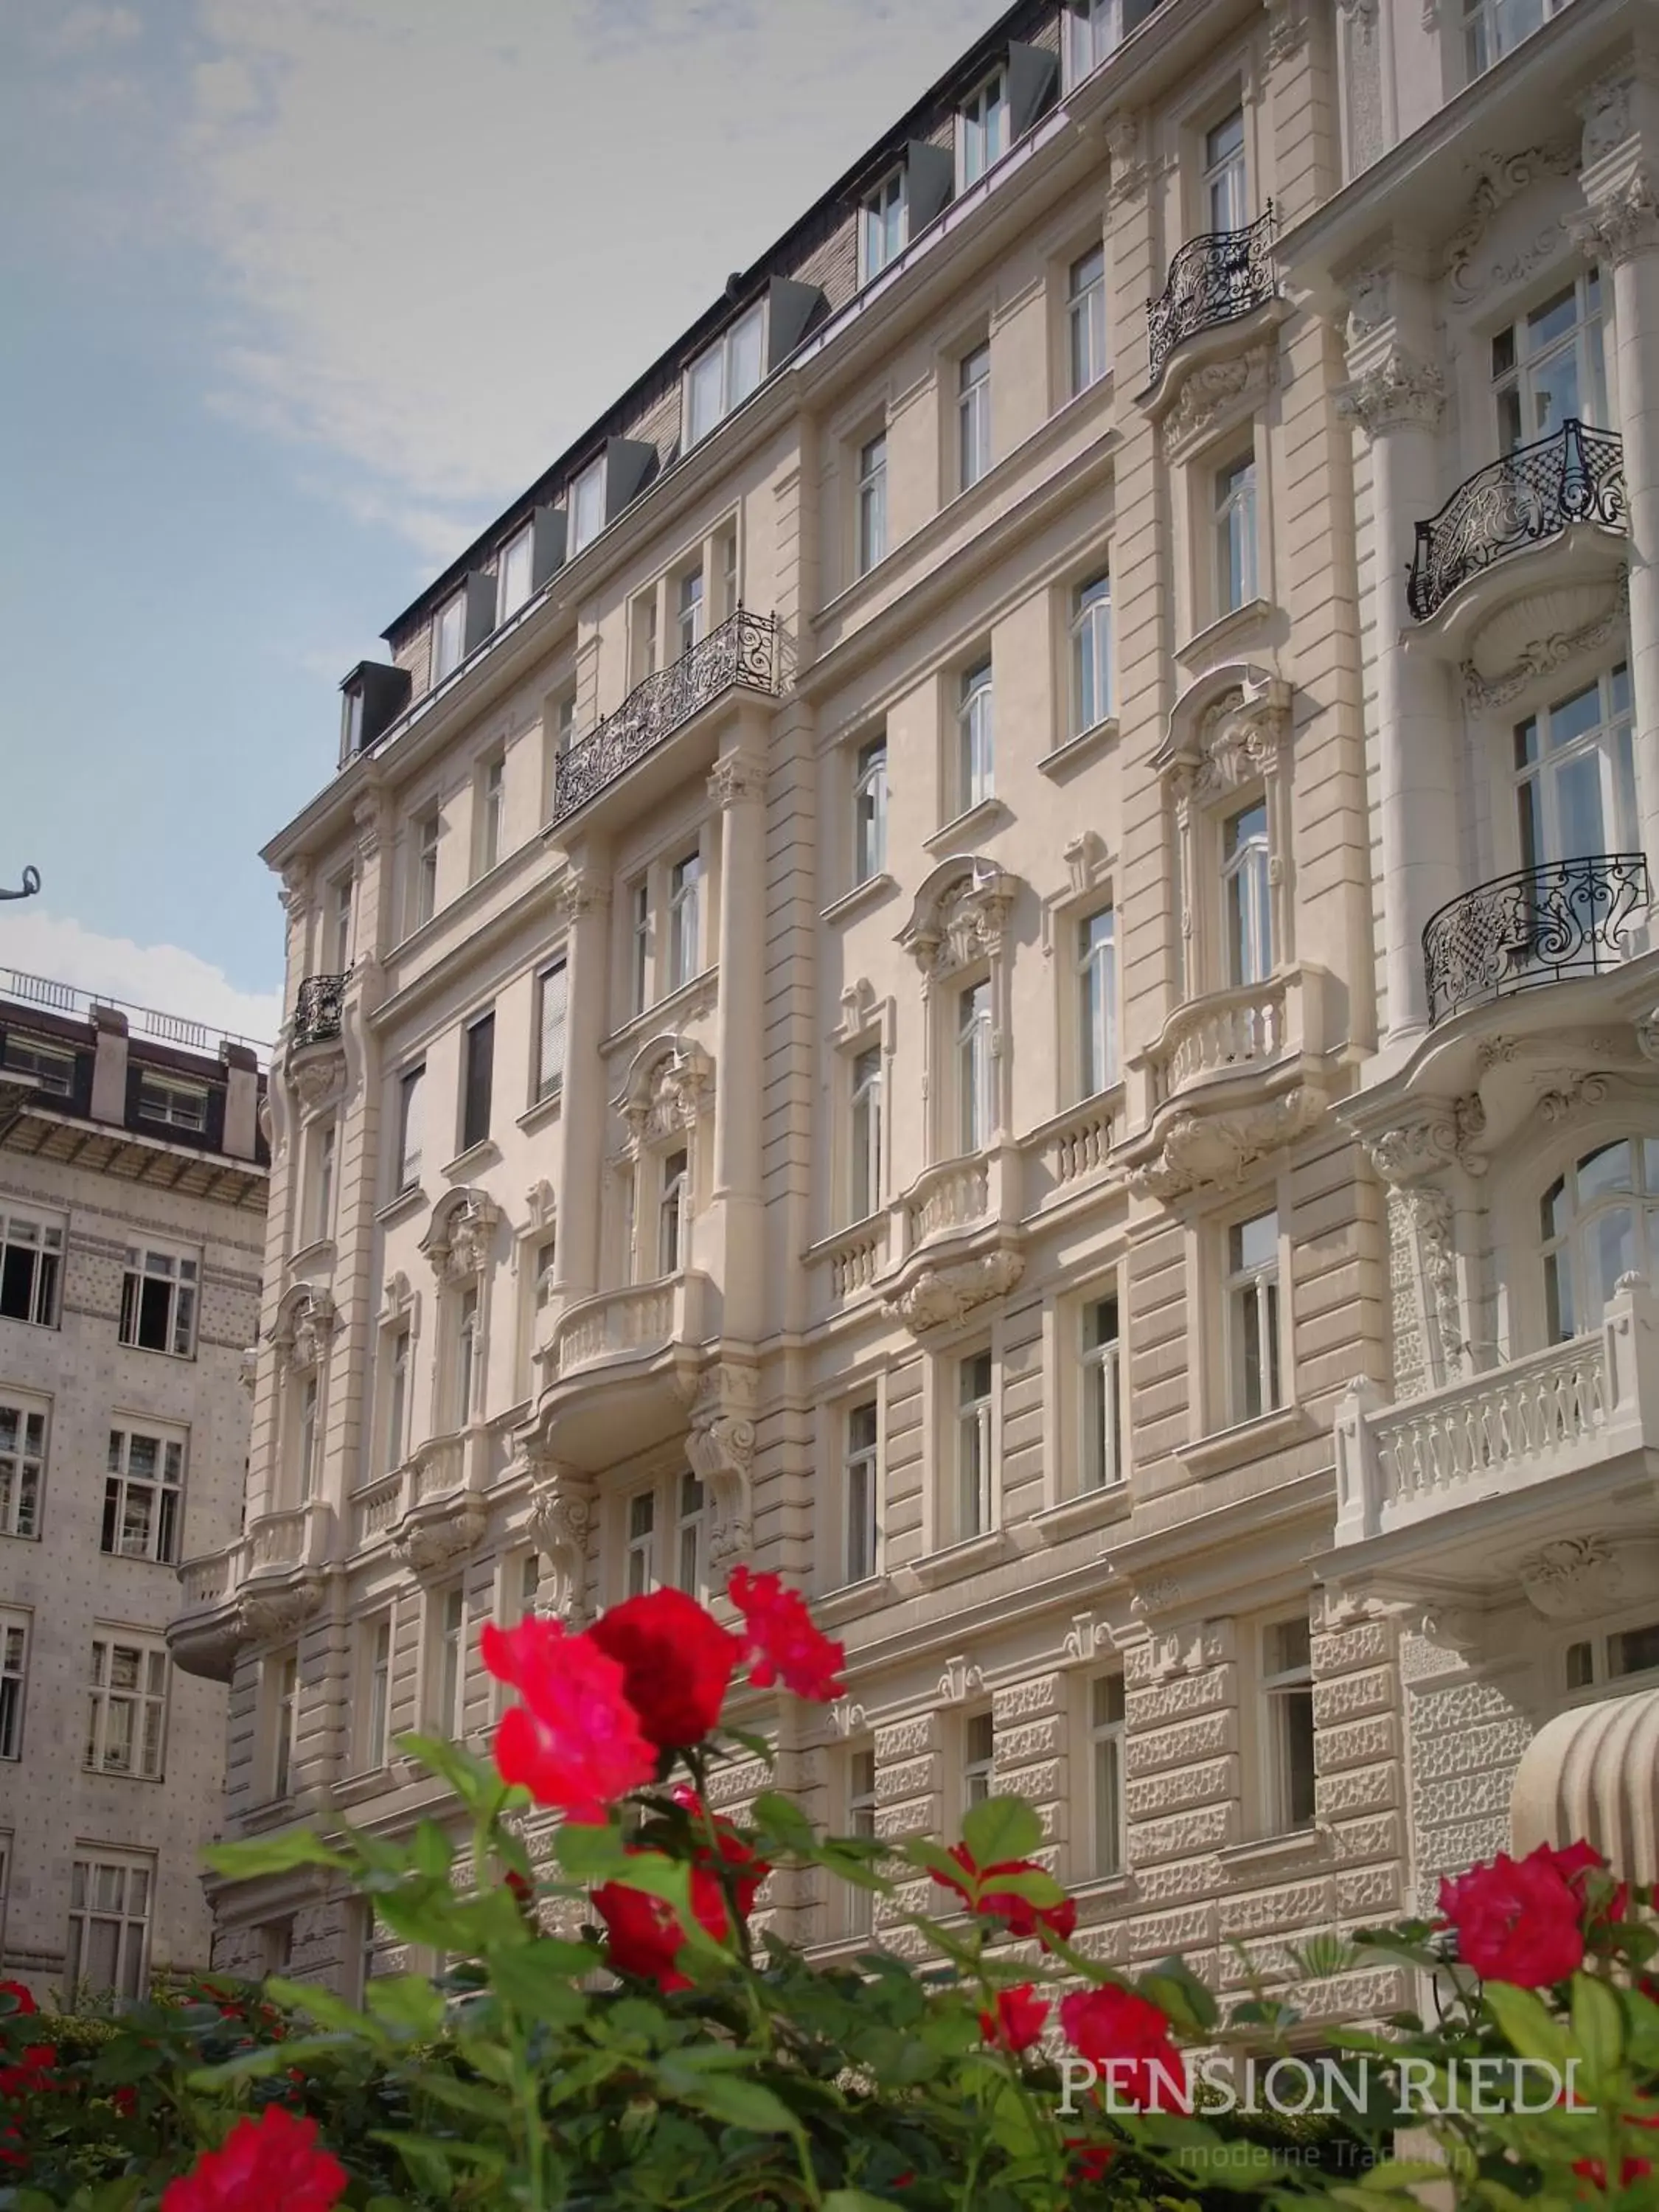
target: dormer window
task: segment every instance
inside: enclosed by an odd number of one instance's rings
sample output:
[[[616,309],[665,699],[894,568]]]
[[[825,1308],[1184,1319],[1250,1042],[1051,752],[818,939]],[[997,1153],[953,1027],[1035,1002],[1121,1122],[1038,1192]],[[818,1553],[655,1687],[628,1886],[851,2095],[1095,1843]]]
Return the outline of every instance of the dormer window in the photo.
[[[572,554],[581,552],[600,532],[605,525],[605,463],[603,457],[584,471],[573,485],[570,496],[570,531]]]
[[[1122,0],[1075,0],[1062,11],[1066,82],[1075,86],[1103,64],[1121,41]]]
[[[908,241],[906,173],[902,167],[890,171],[864,203],[861,215],[860,238],[863,282],[867,283],[900,255]]]
[[[76,1055],[13,1032],[5,1037],[4,1064],[6,1070],[33,1078],[42,1093],[67,1098],[73,1093],[76,1069]]]
[[[692,364],[686,380],[685,413],[687,447],[696,444],[758,386],[763,376],[764,308],[757,304]]]
[[[433,622],[432,665],[432,682],[434,685],[443,681],[460,663],[465,656],[466,596],[464,591],[454,593],[438,611]]]
[[[526,604],[532,593],[533,535],[532,526],[526,525],[502,546],[498,561],[495,619],[498,626]]]
[[[964,102],[957,115],[957,156],[958,189],[966,190],[980,179],[1008,149],[1008,108],[1006,73],[999,68]]]
[[[165,1127],[198,1133],[206,1129],[208,1095],[205,1086],[179,1081],[147,1071],[140,1078],[137,1107],[137,1118]]]

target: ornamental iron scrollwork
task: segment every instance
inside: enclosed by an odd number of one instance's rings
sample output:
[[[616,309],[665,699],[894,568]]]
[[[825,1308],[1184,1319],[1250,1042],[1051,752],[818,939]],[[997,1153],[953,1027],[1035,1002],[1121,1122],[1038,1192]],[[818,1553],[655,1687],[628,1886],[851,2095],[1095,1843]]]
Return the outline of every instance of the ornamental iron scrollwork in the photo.
[[[1566,418],[1557,432],[1515,450],[1468,477],[1433,519],[1416,526],[1416,545],[1407,586],[1407,604],[1415,620],[1427,622],[1468,579],[1516,550],[1556,536],[1575,523],[1593,523],[1622,530],[1626,525],[1626,501],[1621,440],[1616,434],[1591,428],[1577,418]]]
[[[310,975],[302,980],[297,990],[291,1042],[298,1048],[338,1039],[342,1030],[343,999],[349,971],[343,974]]]
[[[1171,356],[1186,340],[1205,330],[1222,325],[1247,315],[1276,296],[1272,254],[1275,216],[1270,202],[1262,216],[1241,229],[1203,234],[1185,242],[1171,260],[1164,293],[1147,302],[1150,379],[1155,386]]]
[[[757,616],[740,607],[676,662],[642,680],[628,696],[621,707],[561,757],[556,764],[553,820],[556,825],[568,819],[703,708],[733,686],[775,696],[779,687],[776,619]]]
[[[41,878],[38,869],[31,865],[22,868],[20,888],[15,890],[0,888],[0,901],[21,900],[37,895],[41,888]]]
[[[1423,944],[1431,1024],[1462,1008],[1571,976],[1594,975],[1614,967],[1626,956],[1626,931],[1632,919],[1648,908],[1651,896],[1647,860],[1641,853],[1574,857],[1497,878],[1448,902],[1431,917],[1424,931]]]

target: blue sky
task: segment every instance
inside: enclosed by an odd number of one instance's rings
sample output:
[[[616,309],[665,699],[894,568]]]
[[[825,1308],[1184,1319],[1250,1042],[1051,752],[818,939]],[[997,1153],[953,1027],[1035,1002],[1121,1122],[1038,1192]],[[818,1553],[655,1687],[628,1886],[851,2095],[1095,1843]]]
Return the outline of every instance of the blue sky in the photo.
[[[43,896],[0,907],[0,963],[269,1037],[276,1024],[282,917],[257,848],[332,772],[339,678],[405,602],[1002,10],[993,0],[0,0],[0,647],[9,675],[0,718],[8,799],[0,823],[0,885],[39,866]]]

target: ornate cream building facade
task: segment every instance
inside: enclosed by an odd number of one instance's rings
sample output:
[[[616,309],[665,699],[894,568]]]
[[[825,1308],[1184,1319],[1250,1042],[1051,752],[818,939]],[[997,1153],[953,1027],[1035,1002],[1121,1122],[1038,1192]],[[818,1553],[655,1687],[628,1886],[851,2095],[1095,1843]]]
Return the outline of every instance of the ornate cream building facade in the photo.
[[[1659,843],[1659,23],[1637,0],[1026,2],[994,28],[386,633],[390,658],[348,677],[340,773],[267,849],[286,886],[290,1013],[272,1086],[276,1152],[246,1537],[187,1568],[174,1656],[232,1686],[231,1816],[252,1832],[331,1801],[392,1830],[434,1804],[392,1741],[409,1726],[480,1734],[494,1713],[477,1629],[538,1605],[574,1621],[656,1580],[717,1591],[738,1558],[783,1571],[848,1647],[846,1700],[775,1713],[782,1775],[830,1821],[876,1834],[944,1827],[993,1787],[1030,1796],[1099,1955],[1132,1963],[1180,1948],[1230,1987],[1316,1929],[1388,1916],[1506,1835],[1515,1766],[1539,1725],[1576,1704],[1650,1689],[1659,1662],[1658,1352],[1648,1277],[1659,1206],[1650,860]],[[220,1893],[221,1960],[255,1967],[290,1927],[295,1968],[354,1986],[388,1955],[343,1900],[293,1879]],[[816,1945],[866,1941],[858,1900],[776,1885],[775,1910]],[[1324,2008],[1386,2008],[1402,1994],[1386,1970],[1324,1986]]]

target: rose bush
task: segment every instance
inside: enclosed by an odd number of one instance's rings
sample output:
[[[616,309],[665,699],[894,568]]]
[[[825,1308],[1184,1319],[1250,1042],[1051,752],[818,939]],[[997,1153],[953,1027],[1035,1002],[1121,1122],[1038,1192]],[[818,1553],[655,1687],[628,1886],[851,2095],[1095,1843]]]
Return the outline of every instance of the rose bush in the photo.
[[[1280,2061],[1310,2033],[1281,1996],[1255,1984],[1228,2009],[1175,1958],[1131,1978],[1084,1955],[1075,1906],[1042,1863],[1039,1820],[1017,1798],[974,1807],[955,1843],[822,1836],[783,1794],[763,1790],[739,1820],[713,1809],[721,1760],[765,1751],[720,1723],[732,1680],[824,1700],[841,1692],[843,1656],[775,1576],[733,1577],[737,1632],[676,1592],[630,1600],[580,1635],[539,1619],[483,1634],[484,1662],[515,1694],[489,1759],[414,1738],[402,1747],[450,1785],[471,1826],[466,1845],[429,1820],[398,1843],[338,1823],[216,1850],[219,1871],[250,1879],[312,1865],[358,1887],[392,1940],[450,1960],[444,1974],[393,1973],[371,1981],[361,2008],[320,1988],[273,1980],[262,1993],[209,1982],[96,2022],[42,2018],[16,1985],[0,1986],[0,2212],[398,2212],[404,2207],[573,2211],[1052,2212],[1334,2202],[1369,2212],[1417,2212],[1426,2179],[1472,2212],[1659,2204],[1659,2024],[1651,1896],[1619,1885],[1587,1844],[1498,1859],[1443,1885],[1440,1920],[1322,1942],[1292,1962],[1304,1984],[1390,1959],[1414,1971],[1434,2012],[1318,2037],[1376,2069],[1382,2091],[1305,2119],[1230,2112],[1216,2061]],[[767,1883],[811,1881],[877,1893],[915,1965],[882,1949],[815,1966],[763,1924]],[[1503,2091],[1504,2064],[1519,2058],[1564,2082],[1558,2102]],[[1484,2111],[1447,2094],[1471,2063],[1488,2066]],[[1434,2156],[1416,2164],[1393,2155],[1401,2121],[1419,2128]],[[1395,2087],[1410,2067],[1443,2111],[1402,2105]],[[943,1917],[909,1908],[931,1886]]]

